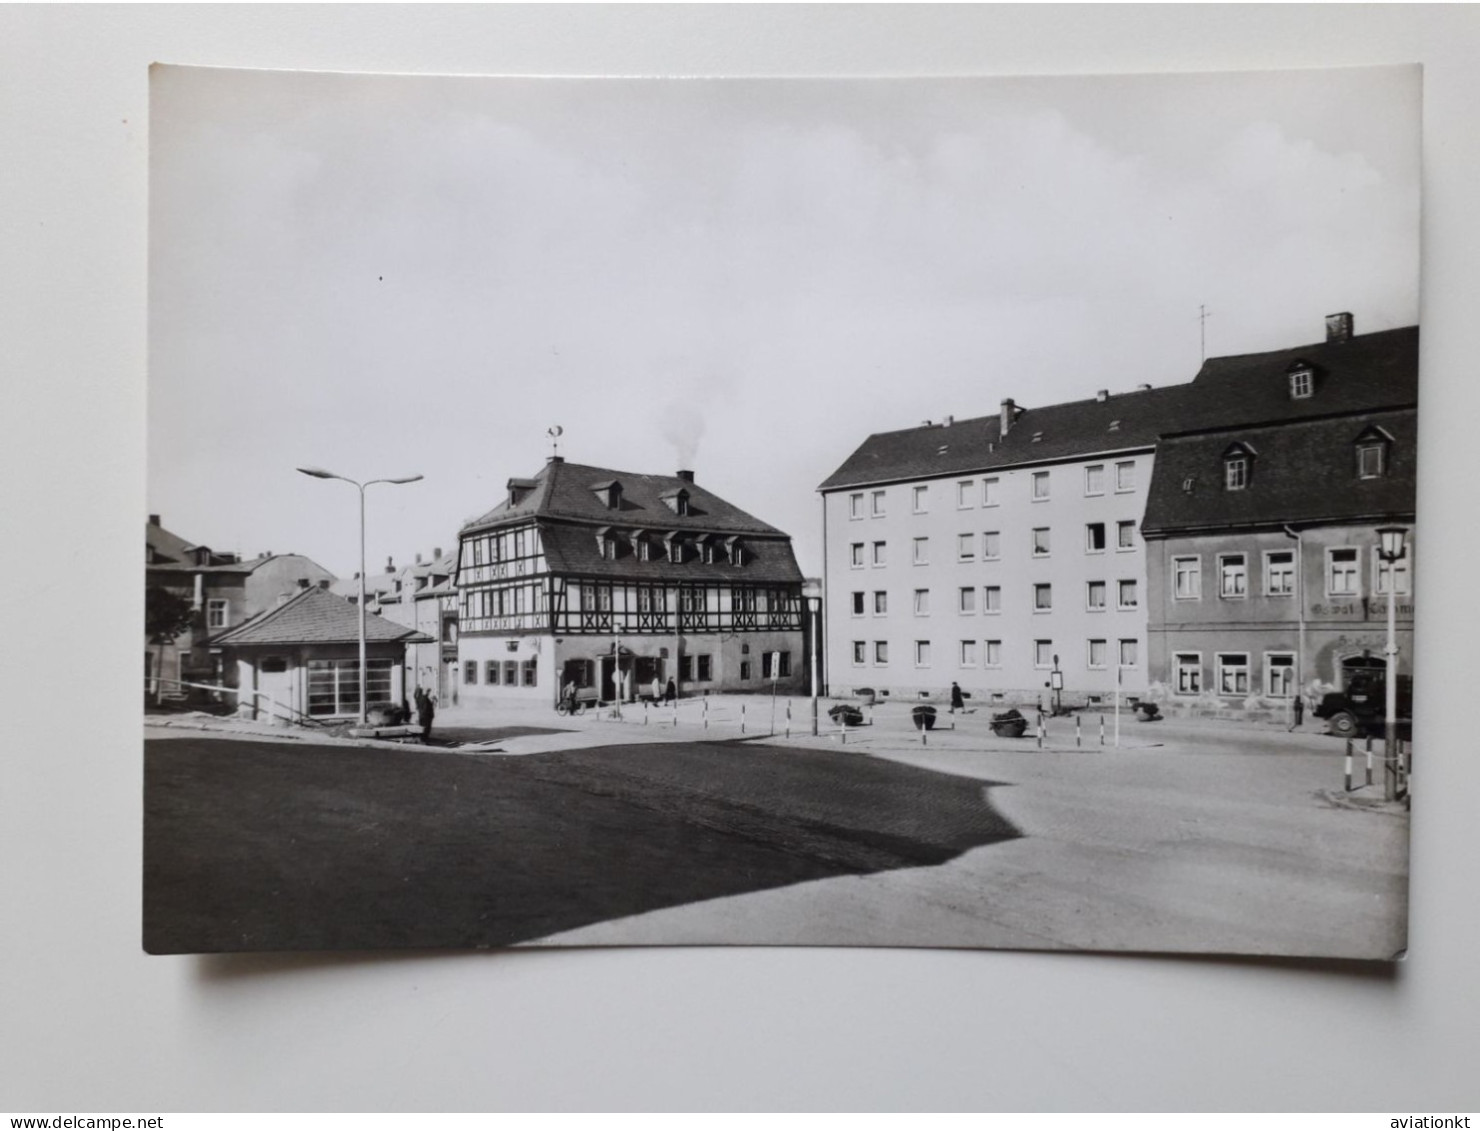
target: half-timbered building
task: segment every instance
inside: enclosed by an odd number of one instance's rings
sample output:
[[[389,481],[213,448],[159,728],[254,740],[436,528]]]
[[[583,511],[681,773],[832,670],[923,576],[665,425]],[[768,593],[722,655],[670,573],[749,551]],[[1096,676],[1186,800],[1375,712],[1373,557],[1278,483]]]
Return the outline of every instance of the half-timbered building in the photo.
[[[513,695],[555,700],[566,683],[593,690],[604,700],[652,695],[673,681],[678,692],[799,690],[804,686],[802,581],[789,536],[702,488],[688,470],[669,476],[640,474],[568,463],[556,455],[533,478],[511,478],[500,505],[465,525],[460,534],[457,566],[459,701],[476,703]]]

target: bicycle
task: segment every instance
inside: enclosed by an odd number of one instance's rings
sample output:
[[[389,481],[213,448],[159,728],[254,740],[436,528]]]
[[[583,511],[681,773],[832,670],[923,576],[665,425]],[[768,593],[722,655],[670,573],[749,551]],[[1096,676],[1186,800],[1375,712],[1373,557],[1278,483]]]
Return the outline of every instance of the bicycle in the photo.
[[[586,702],[578,698],[572,700],[563,698],[557,702],[555,709],[558,715],[580,715],[586,710]]]

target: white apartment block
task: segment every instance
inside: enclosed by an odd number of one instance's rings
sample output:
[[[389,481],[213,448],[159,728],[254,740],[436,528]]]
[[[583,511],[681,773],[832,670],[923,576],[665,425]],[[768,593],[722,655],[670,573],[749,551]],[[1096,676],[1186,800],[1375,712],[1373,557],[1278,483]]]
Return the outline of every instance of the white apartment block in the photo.
[[[1155,439],[1175,390],[1146,390],[1027,411],[1006,400],[998,417],[940,423],[871,437],[820,489],[824,506],[826,663],[830,694],[843,696],[865,687],[892,699],[944,695],[955,681],[980,705],[1035,702],[1058,681],[1065,705],[1110,701],[1119,676],[1122,693],[1137,694],[1146,690],[1147,570],[1139,528],[1151,479]]]

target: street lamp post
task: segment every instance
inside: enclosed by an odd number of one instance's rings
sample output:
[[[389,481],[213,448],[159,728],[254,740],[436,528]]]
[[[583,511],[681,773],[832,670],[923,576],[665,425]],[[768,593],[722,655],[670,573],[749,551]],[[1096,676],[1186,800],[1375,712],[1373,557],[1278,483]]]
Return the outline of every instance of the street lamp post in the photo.
[[[365,524],[365,488],[380,482],[396,485],[411,483],[423,479],[421,474],[406,477],[374,479],[362,482],[315,467],[299,467],[298,471],[313,478],[341,480],[355,486],[359,492],[359,527],[360,561],[358,597],[359,620],[358,659],[359,687],[359,722],[362,727],[368,723],[367,678]]]
[[[1385,680],[1385,800],[1396,800],[1397,774],[1397,713],[1396,709],[1398,680],[1397,661],[1398,650],[1395,635],[1395,611],[1397,591],[1397,562],[1406,556],[1405,537],[1407,533],[1406,527],[1380,527],[1377,532],[1380,541],[1378,550],[1379,558],[1388,565],[1387,604],[1387,630]]]

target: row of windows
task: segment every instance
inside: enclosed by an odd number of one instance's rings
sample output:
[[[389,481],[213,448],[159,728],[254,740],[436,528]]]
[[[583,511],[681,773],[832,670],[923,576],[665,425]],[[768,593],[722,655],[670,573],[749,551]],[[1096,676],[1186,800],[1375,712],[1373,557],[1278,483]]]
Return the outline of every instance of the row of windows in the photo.
[[[1212,690],[1215,694],[1245,696],[1252,695],[1250,654],[1246,653],[1216,653],[1214,657]],[[1294,652],[1265,652],[1263,656],[1263,695],[1276,698],[1292,698],[1297,690]],[[1200,652],[1174,653],[1173,688],[1177,695],[1200,695],[1205,690],[1203,658]]]
[[[483,663],[483,684],[491,686],[503,685],[532,687],[537,685],[537,658],[530,658],[523,661],[511,660],[500,661],[488,660]],[[469,660],[464,662],[464,685],[475,685],[479,683],[479,661]]]
[[[536,528],[531,526],[495,533],[480,535],[467,539],[464,544],[466,555],[464,559],[465,564],[476,566],[516,560],[534,556],[540,552],[540,544]]]
[[[1083,495],[1088,496],[1105,495],[1112,475],[1115,494],[1133,492],[1136,488],[1136,462],[1129,460],[1116,462],[1112,467],[1106,464],[1087,465],[1083,469]],[[968,509],[977,506],[989,507],[1001,505],[1001,478],[993,476],[979,480],[969,479],[956,481],[953,485],[956,509]],[[853,521],[870,517],[883,517],[887,514],[888,492],[885,488],[867,492],[856,492],[849,495],[849,516]],[[1048,470],[1032,472],[1030,479],[1030,498],[1034,501],[1046,501],[1052,497],[1052,472]],[[928,513],[930,506],[930,484],[916,484],[909,488],[912,514]]]
[[[1003,641],[994,639],[982,640],[960,640],[957,645],[956,665],[964,668],[975,667],[998,668],[1003,664]],[[882,640],[869,641],[855,640],[852,644],[852,662],[855,667],[867,666],[871,661],[873,666],[887,666],[889,662],[889,642]],[[1105,670],[1109,668],[1111,640],[1091,638],[1085,641],[1084,666],[1090,670]],[[1032,640],[1033,668],[1053,671],[1059,662],[1051,639]],[[1118,667],[1135,668],[1139,662],[1139,640],[1134,638],[1122,638],[1115,642]],[[914,667],[931,667],[933,662],[933,641],[916,639],[913,643]]]
[[[1001,531],[987,531],[982,533],[966,532],[956,535],[956,562],[973,562],[979,558],[984,561],[1001,560]],[[850,544],[850,568],[862,568],[868,563],[878,568],[887,565],[888,541],[874,541],[870,555],[868,543],[856,542]],[[1084,553],[1104,553],[1107,545],[1108,526],[1104,521],[1085,524]],[[1032,528],[1031,537],[1031,556],[1039,558],[1052,556],[1052,527]],[[1135,523],[1132,519],[1116,522],[1116,551],[1135,550]],[[921,536],[911,539],[912,565],[930,565],[930,538]]]
[[[619,536],[609,530],[604,529],[597,534],[598,553],[602,559],[614,561],[632,552],[640,562],[666,561],[672,564],[682,564],[693,561],[708,565],[724,562],[737,566],[747,564],[747,550],[736,537],[705,533],[683,538],[676,532],[652,537],[635,532],[630,538]]]
[[[1373,426],[1364,430],[1354,441],[1355,472],[1358,479],[1377,479],[1387,475],[1391,460],[1392,437],[1382,428]],[[1240,442],[1230,445],[1223,455],[1223,478],[1225,491],[1237,491],[1247,489],[1252,481],[1257,457],[1254,449],[1245,443]]]
[[[1334,547],[1326,549],[1324,574],[1325,592],[1328,597],[1358,596],[1362,593],[1361,554],[1356,547]],[[1239,552],[1215,554],[1217,596],[1221,599],[1244,599],[1254,590],[1250,575],[1255,555]],[[1293,597],[1297,593],[1296,556],[1293,550],[1263,552],[1261,590],[1265,597]],[[1405,558],[1395,563],[1384,562],[1375,546],[1371,554],[1371,570],[1376,594],[1396,593],[1404,596],[1411,592],[1410,562]],[[1176,600],[1199,600],[1203,597],[1202,556],[1173,557],[1173,593]]]
[[[870,609],[875,616],[886,616],[889,610],[888,590],[875,590],[870,601],[867,591],[852,591],[851,610],[853,616],[866,616]],[[1109,582],[1102,580],[1085,582],[1085,607],[1088,612],[1105,611],[1108,607]],[[1121,610],[1133,610],[1139,607],[1138,581],[1134,579],[1121,579],[1115,582],[1116,607]],[[1002,609],[1002,587],[997,585],[980,587],[980,610],[986,613],[1000,613]],[[964,586],[957,589],[956,612],[964,614],[975,614],[978,610],[978,586]],[[1032,586],[1034,612],[1045,612],[1053,610],[1052,583],[1037,583]],[[913,612],[917,617],[931,614],[931,590],[922,588],[913,590]]]

